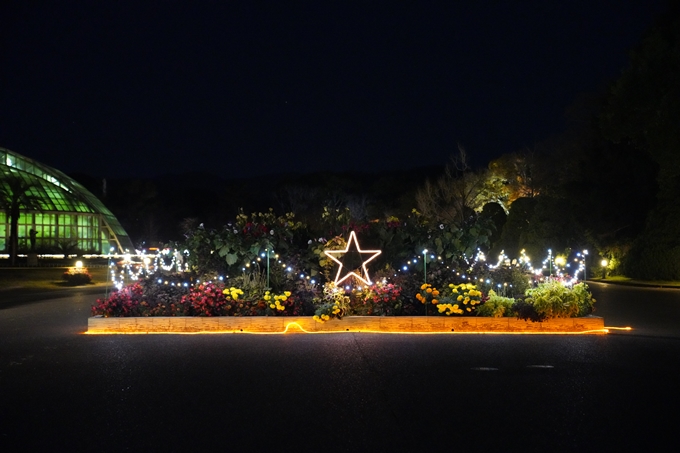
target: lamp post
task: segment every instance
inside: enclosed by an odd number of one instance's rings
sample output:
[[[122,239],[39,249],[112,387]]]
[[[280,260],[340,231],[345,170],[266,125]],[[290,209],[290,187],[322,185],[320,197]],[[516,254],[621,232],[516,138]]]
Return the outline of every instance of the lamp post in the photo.
[[[600,263],[602,267],[602,279],[606,279],[606,270],[608,263],[609,262],[605,259],[602,259],[601,263]]]
[[[428,250],[426,249],[423,250],[424,268],[424,283],[427,283],[427,275],[426,271],[427,263],[427,254]]]
[[[424,248],[423,252],[424,276],[424,283],[428,282],[427,281],[427,274],[426,270],[427,264],[427,254],[428,250]],[[428,316],[428,305],[429,304],[425,303],[425,311],[426,311],[425,315]]]
[[[108,264],[107,271],[112,274],[111,275],[111,279],[113,280],[113,273],[111,260],[111,256],[114,250],[114,247],[110,247],[108,258]],[[108,299],[109,279],[108,275],[106,280],[105,295],[105,300]]]
[[[584,283],[586,282],[587,278],[587,270],[586,265],[588,252],[587,250],[583,250],[583,257],[584,273],[584,277],[583,279]]]
[[[268,248],[265,249],[266,259],[267,280],[267,289],[270,289],[270,263],[271,253],[272,251]]]

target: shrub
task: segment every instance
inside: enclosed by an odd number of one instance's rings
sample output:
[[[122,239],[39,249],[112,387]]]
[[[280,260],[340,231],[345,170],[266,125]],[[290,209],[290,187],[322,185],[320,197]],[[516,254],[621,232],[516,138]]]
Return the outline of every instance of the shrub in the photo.
[[[572,293],[579,307],[577,316],[586,316],[590,314],[595,311],[594,304],[596,301],[593,297],[585,283],[580,283],[573,286]]]
[[[542,322],[545,318],[545,313],[538,313],[533,305],[525,300],[524,297],[516,300],[512,307],[512,311],[517,314],[518,319],[529,320],[533,322]]]
[[[403,290],[400,286],[390,283],[377,282],[369,286],[363,287],[349,291],[345,291],[345,294],[349,296],[349,310],[352,315],[366,315],[391,316],[401,313],[403,302],[401,295]]]
[[[92,312],[93,316],[100,315],[106,317],[115,317],[140,316],[139,306],[142,301],[143,293],[143,287],[138,283],[125,287],[113,293],[106,299],[97,299],[96,303],[92,308]]]
[[[550,281],[548,282],[539,284],[536,288],[529,289],[526,293],[526,298],[524,302],[518,305],[516,304],[515,308],[520,318],[536,320],[535,318],[541,320],[555,318],[567,318],[587,315],[593,311],[593,305],[595,301],[584,283],[577,284],[572,288],[566,286],[556,281]],[[532,315],[530,309],[523,304],[530,304],[536,313],[536,316]]]
[[[335,318],[340,319],[348,313],[349,309],[350,298],[345,293],[344,289],[340,287],[336,287],[333,283],[325,283],[322,296],[315,300],[317,307],[313,319],[319,322],[325,322]]]
[[[488,299],[481,305],[477,309],[477,316],[492,317],[504,317],[512,316],[514,313],[512,307],[515,302],[515,298],[510,298],[497,295],[493,290],[490,290],[488,294]]]
[[[70,267],[67,271],[63,273],[62,278],[67,284],[72,285],[81,285],[90,283],[92,279],[91,276],[87,270],[87,268],[82,268]]]
[[[189,293],[181,298],[180,303],[185,313],[190,316],[223,316],[237,314],[244,306],[244,301],[238,299],[244,292],[236,287],[225,288],[221,285],[209,282],[200,284],[192,288]]]
[[[138,281],[142,288],[142,299],[139,305],[139,309],[141,316],[187,316],[186,307],[180,304],[182,297],[189,293],[190,289],[187,283],[183,283],[180,275],[171,275],[159,282],[156,278],[148,278]]]
[[[377,283],[367,288],[364,297],[364,301],[371,309],[368,314],[383,316],[384,315],[395,315],[400,311],[402,304],[401,294],[402,292],[401,287],[391,284]]]

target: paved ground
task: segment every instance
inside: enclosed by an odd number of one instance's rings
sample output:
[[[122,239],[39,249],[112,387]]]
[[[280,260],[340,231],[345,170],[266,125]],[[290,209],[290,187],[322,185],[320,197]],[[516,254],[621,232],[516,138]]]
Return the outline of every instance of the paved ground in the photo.
[[[98,295],[72,289],[68,297],[9,304],[3,292],[0,313],[0,452],[27,451],[449,451],[659,451],[675,449],[680,397],[680,291],[591,285],[607,325],[632,325],[636,331],[604,336],[519,336],[515,335],[433,336],[352,334],[264,336],[228,335],[137,335],[83,336],[90,305]]]

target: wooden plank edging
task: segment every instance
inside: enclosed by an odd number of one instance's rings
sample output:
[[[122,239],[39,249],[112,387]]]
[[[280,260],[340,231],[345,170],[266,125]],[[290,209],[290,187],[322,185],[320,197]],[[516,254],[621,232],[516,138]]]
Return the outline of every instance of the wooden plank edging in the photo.
[[[606,333],[603,318],[592,316],[580,318],[557,318],[538,323],[510,318],[419,316],[399,316],[389,317],[367,316],[352,316],[320,323],[309,317],[271,317],[110,317],[89,317],[87,334],[128,333],[144,334],[149,333],[275,333],[370,332],[403,333],[578,333]]]

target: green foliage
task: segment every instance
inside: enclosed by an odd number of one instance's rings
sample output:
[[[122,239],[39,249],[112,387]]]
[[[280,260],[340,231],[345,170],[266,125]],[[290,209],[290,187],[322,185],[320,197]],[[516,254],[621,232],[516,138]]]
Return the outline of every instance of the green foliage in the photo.
[[[549,282],[539,284],[536,288],[527,289],[525,303],[531,305],[540,319],[564,318],[584,316],[592,312],[595,301],[584,283],[577,284],[570,288],[557,281],[547,281]],[[516,310],[521,312],[524,307],[519,306]]]
[[[588,286],[584,283],[580,283],[573,286],[571,292],[574,299],[575,299],[579,309],[576,316],[582,317],[591,314],[594,310],[594,304],[596,301],[588,289]]]
[[[541,322],[546,319],[545,313],[538,313],[536,309],[533,304],[529,302],[522,298],[516,300],[512,307],[512,311],[517,315],[518,319],[529,320],[533,322]]]
[[[493,255],[497,255],[503,250],[512,256],[517,256],[525,243],[528,232],[529,223],[528,220],[532,217],[537,201],[535,198],[519,198],[511,205],[510,210],[503,228],[499,242],[495,244],[491,252]]]
[[[276,216],[271,209],[264,213],[254,213],[249,216],[240,211],[234,223],[224,226],[221,230],[207,229],[201,224],[197,226],[193,223],[185,225],[185,241],[176,245],[180,250],[185,249],[189,251],[187,261],[191,271],[200,276],[231,275],[240,274],[244,268],[249,272],[252,270],[259,271],[266,268],[267,253],[269,253],[270,265],[270,276],[277,282],[284,280],[277,266],[276,256],[288,255],[289,265],[293,261],[303,262],[308,267],[318,271],[318,262],[312,258],[312,252],[304,245],[308,235],[306,226],[294,218],[294,214],[288,213],[282,216]]]
[[[318,322],[325,322],[335,318],[340,319],[349,312],[350,297],[346,295],[344,289],[340,287],[336,287],[333,283],[328,283],[324,286],[322,294],[316,301],[317,308],[313,317]]]
[[[515,303],[515,299],[497,295],[492,289],[488,293],[488,299],[482,305],[477,308],[477,316],[490,317],[507,317],[512,316],[515,314],[512,309],[513,304]]]
[[[460,265],[466,261],[466,257],[470,258],[474,256],[478,249],[488,249],[489,243],[489,238],[493,229],[493,224],[491,219],[472,213],[467,222],[461,226],[440,224],[437,228],[432,230],[430,235],[435,246],[434,250],[437,255],[443,257],[446,262],[456,265]]]
[[[680,211],[677,207],[677,201],[660,200],[659,205],[650,213],[645,230],[635,241],[624,262],[625,275],[634,278],[649,280],[680,280],[680,246],[677,239],[680,235]]]
[[[524,295],[526,291],[530,286],[531,276],[524,265],[512,264],[508,265],[502,265],[496,268],[490,269],[484,266],[477,266],[480,268],[474,275],[475,281],[483,280],[479,283],[480,288],[489,293],[494,291],[505,297],[519,297]]]

